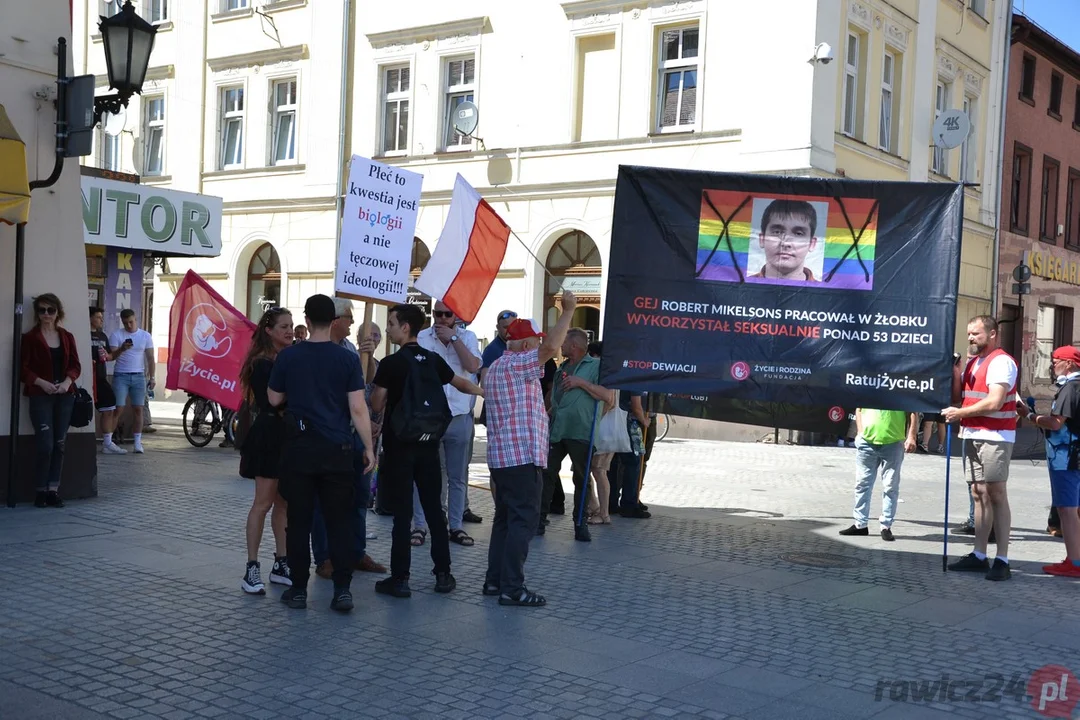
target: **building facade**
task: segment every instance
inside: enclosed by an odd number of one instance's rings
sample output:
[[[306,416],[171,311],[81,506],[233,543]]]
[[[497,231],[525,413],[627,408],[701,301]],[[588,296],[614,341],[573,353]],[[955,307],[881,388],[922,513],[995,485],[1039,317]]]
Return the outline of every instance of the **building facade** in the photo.
[[[1001,259],[999,271],[1000,313],[1005,344],[1021,364],[1020,391],[1042,401],[1053,397],[1054,389],[1050,375],[1050,354],[1054,347],[1073,344],[1080,335],[1076,325],[1080,303],[1080,97],[1080,54],[1022,15],[1014,15],[1013,22],[1004,141],[1006,180],[1001,189]],[[1030,270],[1030,294],[1015,293],[1013,271],[1022,265]]]
[[[371,3],[358,9],[351,149],[424,174],[423,198],[416,239],[421,255],[433,249],[445,218],[455,175],[460,173],[498,210],[515,231],[500,274],[478,317],[478,334],[490,336],[496,313],[507,307],[538,317],[549,327],[558,315],[563,288],[582,296],[574,323],[597,333],[601,327],[615,180],[619,164],[853,178],[967,183],[956,348],[964,347],[963,319],[991,309],[1002,77],[1007,19],[1005,3],[970,0],[779,0],[767,3],[732,3],[703,0],[584,0],[520,4],[478,0],[451,4],[422,0],[408,9]],[[962,148],[933,149],[930,131],[937,114],[952,107],[966,110],[973,128]],[[455,105],[466,100],[479,106],[479,123],[474,140],[457,135],[450,122]],[[808,62],[822,42],[832,46],[835,63]]]
[[[18,300],[23,308],[19,327],[13,327],[16,227],[0,223],[0,347],[0,480],[0,500],[6,500],[8,484],[8,452],[12,442],[18,445],[18,468],[14,484],[15,498],[23,503],[34,498],[35,439],[26,401],[20,393],[12,398],[10,381],[13,373],[11,347],[12,333],[29,331],[35,321],[32,298],[46,292],[58,295],[67,313],[62,325],[76,337],[82,368],[77,384],[89,390],[92,379],[85,257],[82,247],[82,228],[79,201],[79,167],[76,161],[68,160],[54,185],[31,192],[29,223],[25,224],[24,293]],[[0,102],[26,147],[26,170],[30,181],[47,179],[55,168],[55,111],[58,37],[71,42],[71,19],[67,7],[55,1],[4,15],[5,31],[0,39]],[[93,428],[72,428],[67,436],[61,492],[66,499],[96,495],[96,448]],[[13,430],[9,420],[11,402],[20,403],[20,424]]]
[[[256,321],[266,308],[285,305],[301,315],[304,299],[315,292],[332,293],[337,231],[338,178],[343,150],[344,75],[346,71],[345,34],[351,25],[344,0],[193,0],[182,2],[136,0],[138,13],[159,28],[143,93],[132,100],[123,119],[115,120],[114,132],[98,131],[94,155],[84,161],[106,170],[138,175],[142,185],[222,198],[221,249],[218,257],[158,259],[152,269],[154,284],[145,304],[152,317],[139,317],[144,326],[152,326],[160,362],[167,358],[169,311],[177,287],[188,269],[194,269],[240,310]],[[122,1],[75,0],[76,69],[96,75],[99,95],[109,92],[98,26],[99,16],[116,14]],[[159,381],[166,369],[159,363]]]

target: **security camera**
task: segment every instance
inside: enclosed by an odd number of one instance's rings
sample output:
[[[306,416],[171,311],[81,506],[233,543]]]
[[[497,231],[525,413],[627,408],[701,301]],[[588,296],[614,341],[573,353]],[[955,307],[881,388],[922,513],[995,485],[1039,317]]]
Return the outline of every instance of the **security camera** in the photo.
[[[813,55],[809,61],[810,64],[814,64],[819,63],[824,64],[828,64],[834,59],[833,48],[827,43],[820,43],[815,47]]]

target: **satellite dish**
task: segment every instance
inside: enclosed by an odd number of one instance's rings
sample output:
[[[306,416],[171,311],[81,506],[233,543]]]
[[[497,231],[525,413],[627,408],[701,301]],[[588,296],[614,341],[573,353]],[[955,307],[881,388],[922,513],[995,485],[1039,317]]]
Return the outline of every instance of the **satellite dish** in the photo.
[[[454,108],[452,120],[452,124],[456,132],[467,137],[472,137],[478,125],[479,119],[478,107],[474,103],[467,101],[463,101]]]
[[[935,146],[950,149],[960,146],[966,139],[970,133],[971,125],[968,115],[961,110],[952,109],[942,112],[934,123],[932,130],[932,138]]]
[[[111,137],[115,137],[124,131],[126,124],[126,108],[121,107],[118,113],[106,113],[103,117],[103,127],[105,134]]]

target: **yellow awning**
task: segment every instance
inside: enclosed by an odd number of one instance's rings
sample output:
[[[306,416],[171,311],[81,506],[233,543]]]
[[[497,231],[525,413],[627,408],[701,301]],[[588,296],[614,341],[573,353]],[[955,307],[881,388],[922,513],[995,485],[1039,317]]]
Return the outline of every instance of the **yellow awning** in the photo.
[[[0,221],[9,224],[27,223],[29,217],[30,201],[25,145],[7,116],[4,106],[0,104]]]

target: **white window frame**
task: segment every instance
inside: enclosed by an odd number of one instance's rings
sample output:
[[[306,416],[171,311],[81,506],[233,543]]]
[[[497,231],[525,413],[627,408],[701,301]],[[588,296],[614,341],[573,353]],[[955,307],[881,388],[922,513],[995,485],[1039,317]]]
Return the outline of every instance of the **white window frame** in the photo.
[[[242,85],[223,85],[218,88],[219,96],[219,127],[218,170],[225,170],[243,168],[245,163],[246,97],[246,86]],[[229,133],[228,128],[235,121],[239,121],[238,150],[239,157],[231,158],[236,162],[227,162],[226,151]],[[229,100],[229,94],[234,91],[240,91],[240,110],[228,108]]]
[[[654,128],[657,133],[676,133],[692,131],[699,127],[701,100],[701,60],[703,45],[703,38],[700,21],[689,24],[669,26],[661,26],[657,28],[656,73],[657,92]],[[695,101],[694,118],[692,122],[680,124],[678,120],[682,113],[683,79],[684,75],[680,76],[679,98],[676,110],[676,124],[663,126],[663,116],[666,86],[665,78],[668,73],[679,71],[684,74],[689,71],[695,72]],[[665,59],[663,37],[665,32],[676,31],[680,32],[679,43],[679,58],[671,60]],[[683,37],[687,30],[696,30],[698,34],[698,43],[696,55],[692,57],[682,57]]]
[[[221,0],[222,4],[222,11],[227,12],[243,10],[249,8],[251,4],[250,0]]]
[[[160,176],[165,174],[166,144],[166,104],[164,95],[147,95],[142,98],[143,114],[143,126],[142,130],[143,146],[143,176]],[[154,170],[151,166],[151,159],[152,137],[156,132],[160,135],[158,143],[160,151],[159,166]],[[155,103],[160,102],[160,117],[154,117]]]
[[[268,134],[270,141],[268,156],[270,165],[275,166],[296,164],[298,160],[298,147],[299,83],[297,75],[270,79],[270,112],[271,126]],[[280,127],[281,122],[286,116],[292,117],[290,129],[291,137],[291,156],[283,158],[277,156]],[[278,104],[278,88],[291,82],[293,86],[293,103]]]
[[[842,96],[841,133],[850,137],[857,138],[861,135],[859,124],[860,118],[859,108],[860,104],[860,59],[862,47],[862,38],[857,32],[848,31],[845,42],[845,58],[843,87],[841,89]],[[851,43],[854,39],[854,53],[851,52]],[[848,86],[852,88],[849,101]]]
[[[977,135],[977,116],[978,112],[977,99],[966,94],[963,101],[963,110],[970,120],[970,129],[961,146],[961,155],[960,178],[961,182],[970,183],[976,183],[976,165],[977,149],[976,145]]]
[[[883,53],[880,114],[879,119],[879,148],[885,152],[897,154],[896,149],[892,147],[893,141],[896,106],[895,84],[896,72],[897,54],[888,49]]]
[[[935,108],[934,121],[948,108],[951,85],[940,78],[936,81],[935,90]],[[932,172],[945,177],[949,177],[949,149],[935,145],[932,149]]]
[[[96,154],[97,164],[100,169],[118,172],[121,170],[121,144],[119,135],[109,136],[104,129],[104,122],[98,128],[96,139],[97,143]]]
[[[168,6],[169,0],[143,0],[143,17],[152,24],[161,24],[169,21],[169,17]]]
[[[379,66],[380,95],[378,125],[379,130],[378,143],[382,156],[404,156],[408,154],[411,141],[412,127],[412,66],[408,63],[401,64],[389,64]],[[406,136],[404,140],[404,147],[389,148],[386,141],[387,127],[387,109],[391,103],[396,103],[399,118],[403,104],[408,117],[406,124]],[[408,71],[409,75],[408,87],[404,90],[389,91],[388,74],[395,70],[400,71]],[[395,138],[399,143],[401,139],[396,137],[395,131]],[[402,85],[399,79],[398,88]]]
[[[445,57],[442,64],[443,98],[444,109],[442,114],[443,122],[442,132],[440,137],[442,149],[446,151],[465,151],[473,149],[473,142],[472,138],[467,138],[465,143],[450,144],[452,131],[451,114],[454,107],[453,101],[459,97],[464,98],[472,96],[471,102],[476,102],[477,76],[479,72],[479,64],[476,52],[465,55],[458,55]],[[474,70],[472,82],[461,82],[451,85],[449,75],[450,65],[455,62],[465,62],[471,59],[474,63]],[[458,137],[457,133],[453,133],[454,139]]]
[[[98,5],[99,11],[99,15],[105,17],[110,17],[120,12],[121,7],[123,6],[124,0],[99,0]]]
[[[986,0],[970,0],[969,5],[970,9],[981,17],[986,18],[987,16]]]

